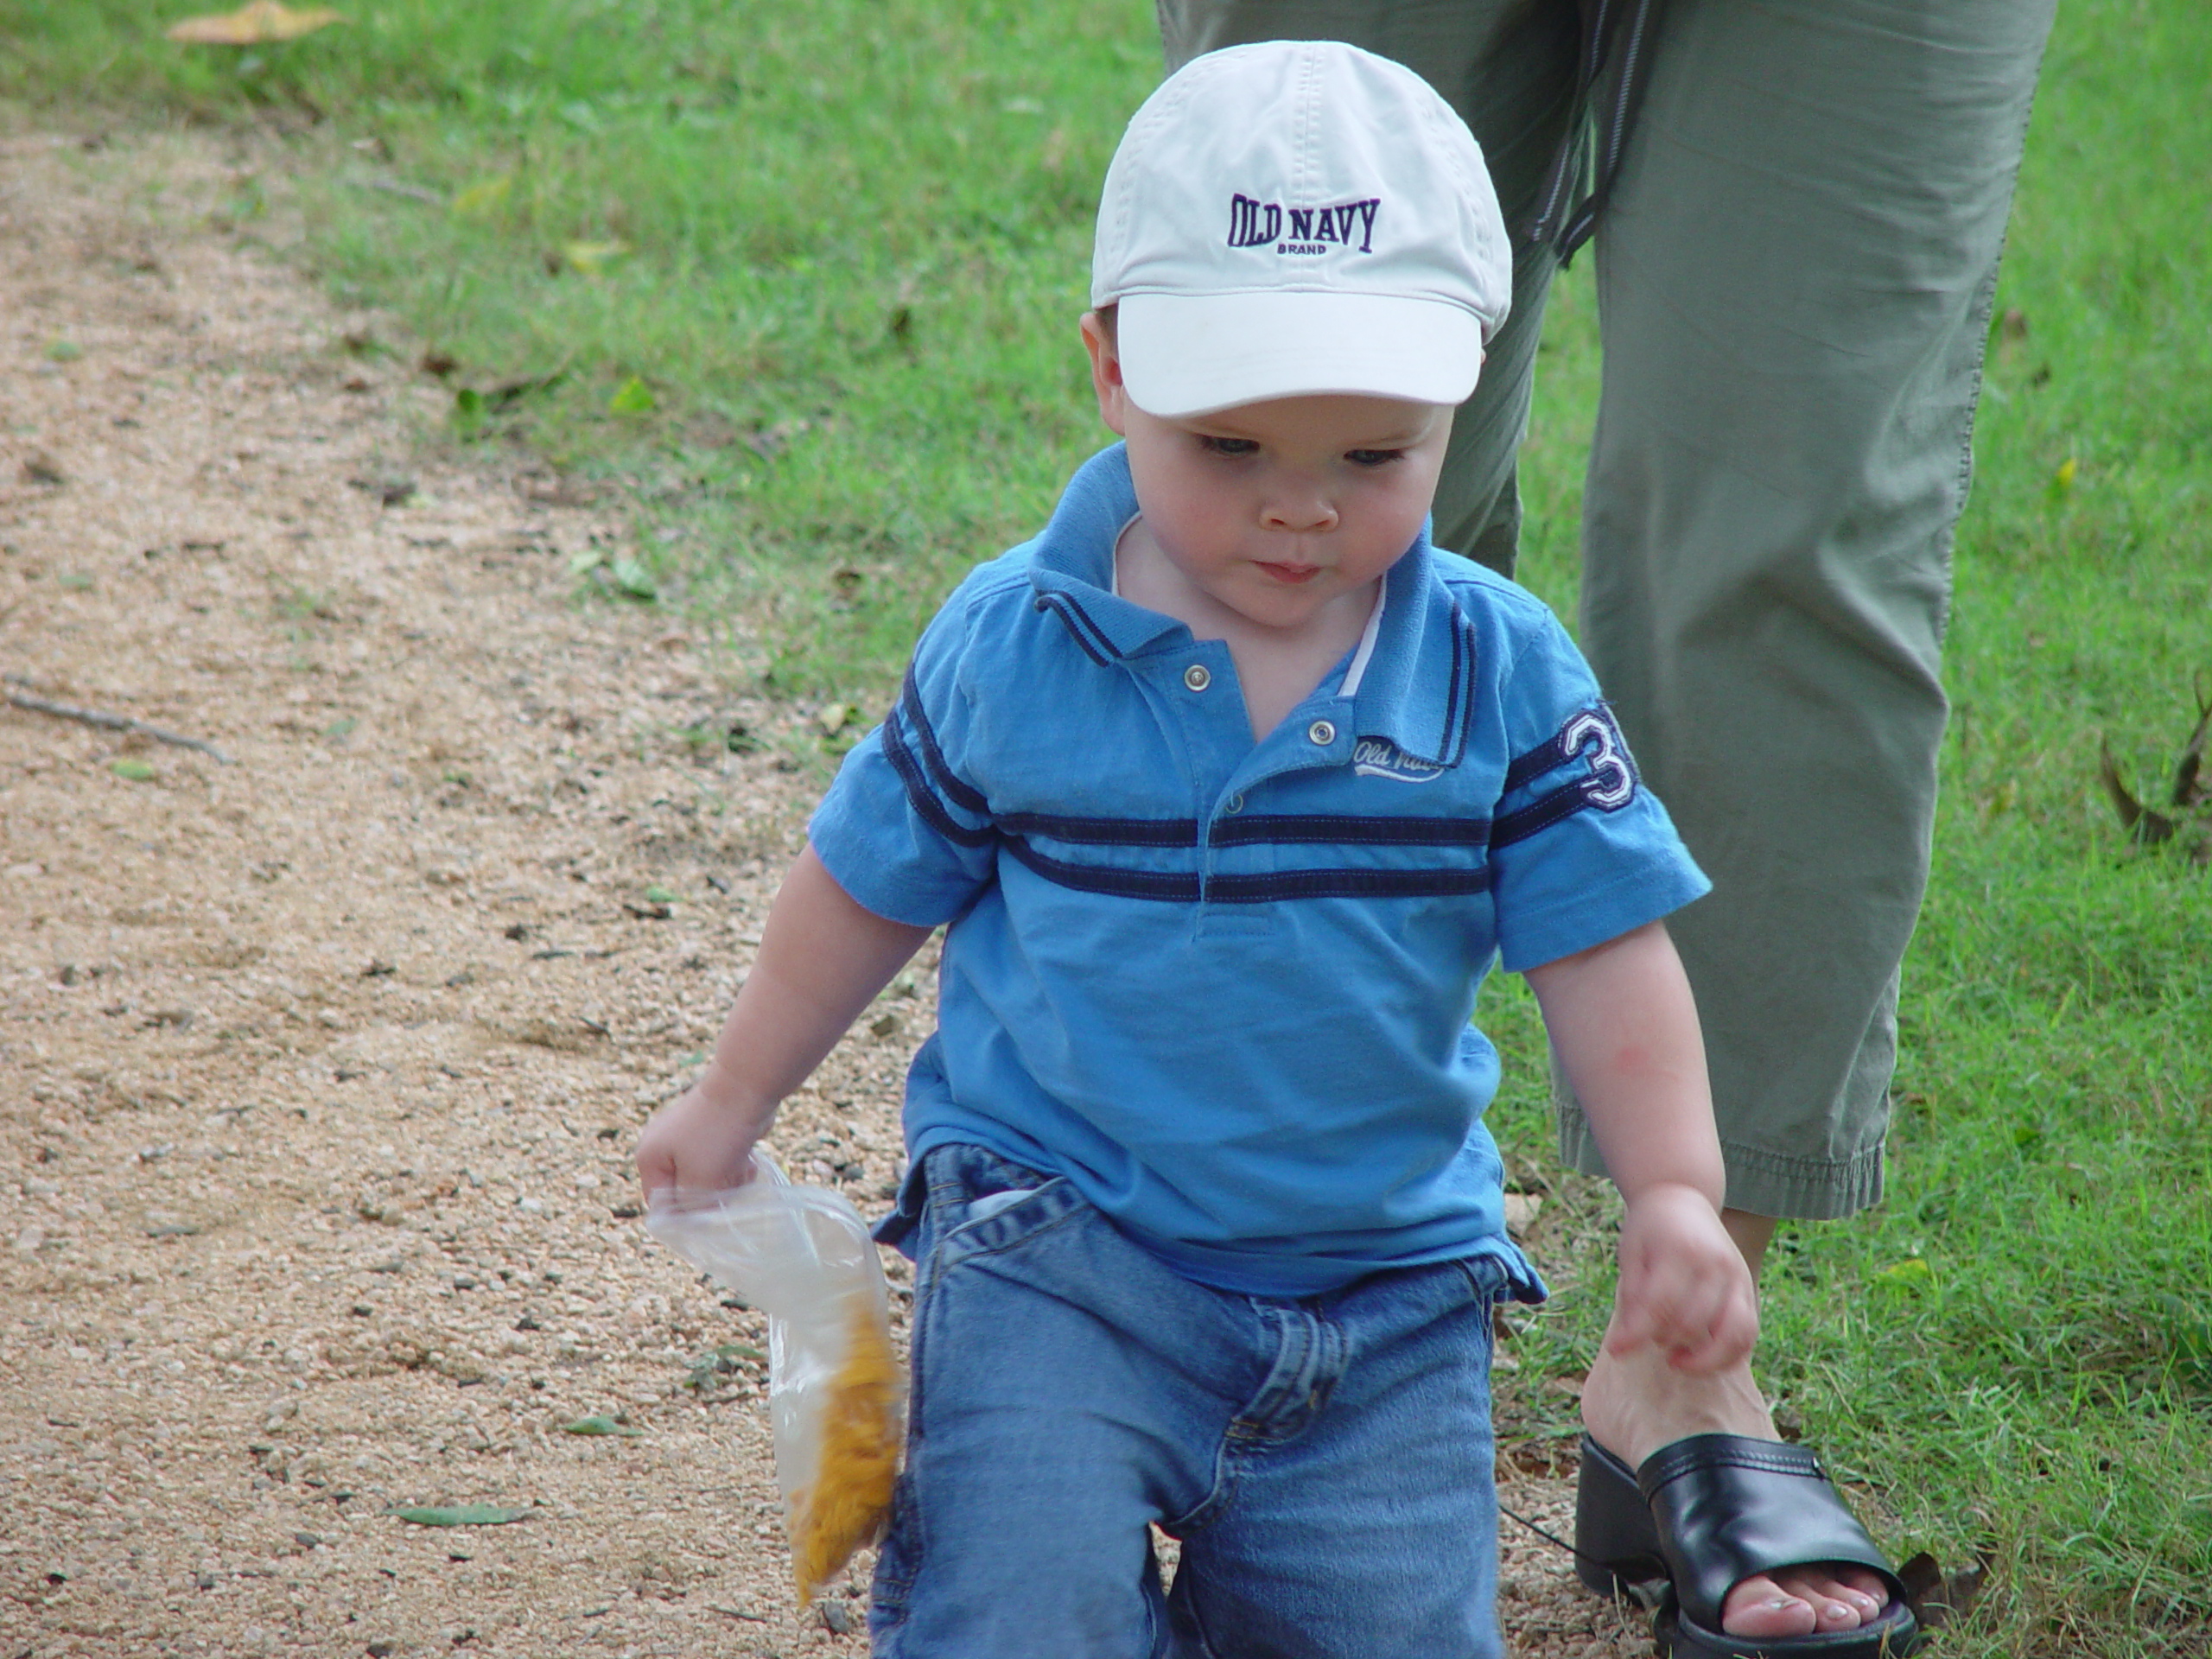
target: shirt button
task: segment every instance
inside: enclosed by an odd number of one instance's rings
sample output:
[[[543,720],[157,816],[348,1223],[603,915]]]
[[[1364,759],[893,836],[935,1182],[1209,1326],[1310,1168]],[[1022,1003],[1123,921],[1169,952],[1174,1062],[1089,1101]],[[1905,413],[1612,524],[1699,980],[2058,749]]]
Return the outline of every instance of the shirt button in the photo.
[[[1183,677],[1186,688],[1194,693],[1205,691],[1211,683],[1211,672],[1204,664],[1193,663],[1187,667]]]
[[[1325,747],[1334,742],[1337,734],[1335,727],[1331,721],[1325,720],[1317,720],[1309,727],[1307,734],[1310,741],[1317,746]]]

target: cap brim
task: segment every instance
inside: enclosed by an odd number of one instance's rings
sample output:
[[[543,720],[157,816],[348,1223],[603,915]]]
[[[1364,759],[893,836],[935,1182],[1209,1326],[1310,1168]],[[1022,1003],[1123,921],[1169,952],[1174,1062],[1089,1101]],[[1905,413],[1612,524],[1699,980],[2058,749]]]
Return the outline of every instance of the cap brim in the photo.
[[[1128,396],[1142,410],[1169,420],[1275,398],[1321,394],[1367,395],[1448,406],[1464,402],[1476,385],[1484,356],[1483,328],[1474,313],[1454,302],[1410,296],[1273,289],[1198,296],[1133,293],[1119,299],[1116,320],[1116,350]]]

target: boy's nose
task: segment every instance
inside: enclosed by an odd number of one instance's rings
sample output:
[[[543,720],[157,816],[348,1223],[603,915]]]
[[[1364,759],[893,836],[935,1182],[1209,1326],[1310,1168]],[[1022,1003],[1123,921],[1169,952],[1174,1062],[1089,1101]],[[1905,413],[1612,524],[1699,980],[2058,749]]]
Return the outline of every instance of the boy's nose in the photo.
[[[1262,505],[1262,522],[1268,529],[1295,532],[1317,532],[1335,528],[1338,515],[1332,503],[1322,493],[1294,491],[1272,493]]]

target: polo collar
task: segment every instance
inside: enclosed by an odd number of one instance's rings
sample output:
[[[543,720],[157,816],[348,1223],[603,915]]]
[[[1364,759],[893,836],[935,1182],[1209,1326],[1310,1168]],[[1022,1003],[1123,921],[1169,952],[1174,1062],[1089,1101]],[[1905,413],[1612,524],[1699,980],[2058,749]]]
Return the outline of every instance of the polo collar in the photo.
[[[1031,543],[1030,575],[1040,608],[1054,608],[1085,651],[1104,661],[1133,655],[1158,642],[1188,642],[1188,627],[1173,619],[1119,597],[1112,592],[1114,549],[1121,531],[1139,511],[1123,444],[1116,443],[1090,458],[1072,476],[1043,532]]]
[[[1376,638],[1352,696],[1353,729],[1359,738],[1385,740],[1400,752],[1395,761],[1429,767],[1455,766],[1465,751],[1473,705],[1475,638],[1472,628],[1447,587],[1426,524],[1408,552],[1389,570]],[[1039,609],[1056,610],[1079,646],[1101,663],[1135,655],[1154,646],[1189,642],[1189,629],[1180,622],[1113,594],[1113,548],[1122,529],[1139,510],[1123,444],[1116,443],[1091,457],[1072,476],[1046,527],[1030,545],[1029,573]]]

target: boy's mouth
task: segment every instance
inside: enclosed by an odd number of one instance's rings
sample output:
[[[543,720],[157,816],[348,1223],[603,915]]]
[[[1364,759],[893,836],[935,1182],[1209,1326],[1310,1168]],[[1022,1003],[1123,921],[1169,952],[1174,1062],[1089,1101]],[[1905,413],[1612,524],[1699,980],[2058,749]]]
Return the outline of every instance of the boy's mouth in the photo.
[[[1302,584],[1319,575],[1323,568],[1317,564],[1262,562],[1255,562],[1257,567],[1276,580],[1290,585]]]

